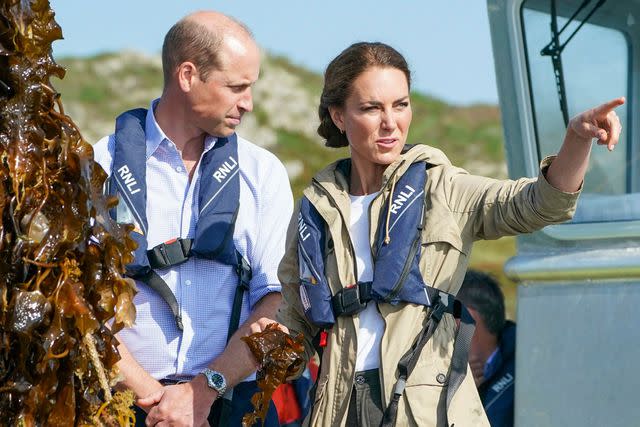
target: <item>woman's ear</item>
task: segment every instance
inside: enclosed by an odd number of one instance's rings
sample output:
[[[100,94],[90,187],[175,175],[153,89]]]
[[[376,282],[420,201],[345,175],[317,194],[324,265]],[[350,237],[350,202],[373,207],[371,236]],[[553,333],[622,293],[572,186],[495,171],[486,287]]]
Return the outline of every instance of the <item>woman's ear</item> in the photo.
[[[178,66],[177,73],[177,81],[180,88],[185,92],[189,92],[198,76],[197,70],[195,66],[192,62],[183,62]]]
[[[342,109],[340,107],[330,106],[328,107],[329,113],[333,122],[340,131],[340,132],[344,134],[345,128]]]

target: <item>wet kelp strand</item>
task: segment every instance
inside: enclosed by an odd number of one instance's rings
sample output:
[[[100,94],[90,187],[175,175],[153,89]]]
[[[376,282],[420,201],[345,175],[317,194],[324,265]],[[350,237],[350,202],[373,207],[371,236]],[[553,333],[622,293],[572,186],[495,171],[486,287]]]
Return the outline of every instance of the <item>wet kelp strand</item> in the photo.
[[[102,192],[106,174],[93,159],[93,150],[64,111],[60,97],[51,84],[50,77],[64,78],[64,70],[51,57],[51,43],[63,37],[47,0],[23,1],[4,0],[0,5],[0,216],[2,220],[0,230],[0,412],[3,424],[29,426],[126,425],[131,422],[130,406],[133,396],[129,393],[111,394],[111,388],[117,379],[115,365],[119,359],[114,333],[133,322],[136,313],[132,301],[135,290],[133,282],[122,278],[125,264],[131,261],[134,243],[128,236],[129,229],[113,222],[107,212],[117,201],[104,198]]]
[[[280,330],[278,323],[271,323],[262,331],[240,338],[246,342],[260,366],[257,373],[257,383],[260,390],[252,397],[251,401],[254,407],[254,411],[245,415],[242,421],[243,427],[252,426],[259,421],[263,424],[268,410],[271,397],[277,387],[301,371],[304,361],[302,355],[304,351],[303,338],[302,334],[293,337]]]

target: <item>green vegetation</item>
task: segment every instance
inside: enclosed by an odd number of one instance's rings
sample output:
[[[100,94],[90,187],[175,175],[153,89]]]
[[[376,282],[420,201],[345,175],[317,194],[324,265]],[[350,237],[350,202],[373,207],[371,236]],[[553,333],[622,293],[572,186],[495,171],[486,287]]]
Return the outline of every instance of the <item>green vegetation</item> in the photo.
[[[265,55],[260,79],[254,89],[253,127],[245,127],[247,119],[238,133],[257,143],[266,143],[264,135],[268,135],[273,141],[265,147],[275,153],[289,168],[294,195],[297,199],[314,174],[331,162],[348,155],[348,149],[327,149],[315,131],[317,127],[317,106],[322,86],[322,76],[294,64],[284,57]],[[62,58],[57,61],[68,70],[66,77],[60,81],[53,81],[53,85],[61,93],[66,112],[78,125],[88,142],[95,142],[103,136],[113,132],[114,119],[121,111],[136,107],[148,107],[150,101],[160,95],[162,88],[161,58],[130,52],[97,55],[89,58]],[[413,120],[408,142],[430,144],[443,150],[453,163],[474,173],[505,178],[503,139],[499,109],[492,105],[454,106],[414,91],[412,98]],[[515,286],[504,277],[502,266],[505,260],[515,253],[515,238],[476,243],[470,265],[494,274],[504,286],[509,313],[512,318],[515,311]]]

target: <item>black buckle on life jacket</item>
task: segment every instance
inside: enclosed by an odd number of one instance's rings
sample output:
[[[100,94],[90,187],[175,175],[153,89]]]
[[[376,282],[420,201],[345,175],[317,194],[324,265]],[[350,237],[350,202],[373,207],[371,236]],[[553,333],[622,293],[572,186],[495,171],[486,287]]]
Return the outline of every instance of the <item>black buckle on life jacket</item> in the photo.
[[[252,278],[252,271],[250,266],[248,262],[237,252],[238,263],[236,267],[236,272],[239,278],[239,284],[244,290],[248,290],[250,286],[250,281]]]
[[[192,243],[192,239],[188,239],[176,238],[158,245],[147,251],[147,254],[151,268],[156,269],[161,269],[180,264],[188,260],[190,256],[191,247]]]
[[[341,289],[337,294],[332,297],[332,303],[335,316],[344,316],[353,315],[363,310],[371,299],[372,282],[361,282]]]

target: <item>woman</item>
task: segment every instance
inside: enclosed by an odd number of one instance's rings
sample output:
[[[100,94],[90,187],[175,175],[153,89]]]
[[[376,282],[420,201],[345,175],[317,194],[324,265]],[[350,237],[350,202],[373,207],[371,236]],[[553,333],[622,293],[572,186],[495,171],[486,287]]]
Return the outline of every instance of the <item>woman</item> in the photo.
[[[471,375],[468,376],[462,335],[469,337],[468,322],[463,309],[462,322],[457,326],[458,305],[452,302],[466,272],[472,241],[530,232],[571,218],[588,162],[592,137],[613,150],[622,126],[612,109],[624,103],[622,97],[573,118],[558,156],[543,160],[539,178],[501,181],[471,175],[453,166],[441,151],[425,145],[405,146],[412,116],[410,100],[410,72],[402,55],[383,43],[356,43],[345,50],[328,65],[319,111],[321,123],[317,131],[331,147],[350,146],[351,158],[334,163],[319,173],[307,189],[289,228],[286,253],[279,268],[284,300],[278,319],[292,331],[305,334],[307,358],[317,349],[321,356],[321,367],[309,422],[312,426],[379,425],[384,416],[385,425],[455,426],[488,425]]]

